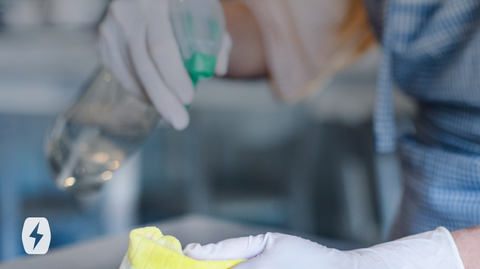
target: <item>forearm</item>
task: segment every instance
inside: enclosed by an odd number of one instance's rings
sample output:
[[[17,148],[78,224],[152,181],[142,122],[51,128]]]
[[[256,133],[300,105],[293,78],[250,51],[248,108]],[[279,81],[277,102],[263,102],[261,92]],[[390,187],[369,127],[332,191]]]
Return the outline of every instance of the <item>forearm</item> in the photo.
[[[459,251],[461,258],[466,269],[480,269],[480,226],[470,228],[457,231],[451,233]]]
[[[227,29],[232,38],[233,44],[230,56],[227,76],[240,78],[243,77],[257,77],[267,75],[267,68],[265,52],[259,27],[255,18],[247,6],[239,1],[228,1],[222,3],[224,10],[226,19]]]

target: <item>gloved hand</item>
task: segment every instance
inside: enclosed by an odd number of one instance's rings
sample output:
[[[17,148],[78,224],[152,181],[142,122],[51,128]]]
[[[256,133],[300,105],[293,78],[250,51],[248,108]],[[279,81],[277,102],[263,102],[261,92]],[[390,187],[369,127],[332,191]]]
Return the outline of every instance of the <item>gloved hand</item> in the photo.
[[[275,233],[225,240],[218,243],[201,246],[197,244],[190,244],[185,247],[184,254],[194,259],[201,260],[249,259],[233,268],[235,269],[264,269],[268,268],[277,269],[289,269],[298,268],[307,269],[311,268],[320,269],[358,269],[363,268],[374,269],[379,268],[398,269],[408,269],[412,268],[425,269],[433,268],[438,269],[464,269],[456,246],[448,230],[442,227],[432,231],[412,236],[368,248],[349,251],[341,251],[329,248],[299,237]]]
[[[188,126],[189,118],[185,105],[190,104],[194,97],[194,86],[184,65],[172,28],[169,15],[169,0],[114,0],[110,5],[106,17],[100,26],[100,32],[99,43],[104,66],[113,73],[125,89],[135,94],[142,99],[151,101],[163,118],[179,131]],[[231,38],[226,32],[223,37],[215,68],[215,75],[224,75],[227,71],[229,54],[231,47]]]

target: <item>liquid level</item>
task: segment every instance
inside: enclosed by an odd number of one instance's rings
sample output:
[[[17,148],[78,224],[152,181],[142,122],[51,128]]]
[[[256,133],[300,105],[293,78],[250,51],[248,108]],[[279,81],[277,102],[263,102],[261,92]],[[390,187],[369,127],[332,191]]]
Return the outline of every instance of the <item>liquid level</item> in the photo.
[[[57,117],[56,121],[46,142],[46,153],[56,186],[60,189],[76,193],[89,193],[99,190],[102,185],[114,177],[114,173],[135,150],[140,147],[145,138],[149,136],[159,120],[159,116],[153,107],[141,101],[137,97],[130,94],[121,89],[108,72],[101,71],[78,100],[68,111]]]

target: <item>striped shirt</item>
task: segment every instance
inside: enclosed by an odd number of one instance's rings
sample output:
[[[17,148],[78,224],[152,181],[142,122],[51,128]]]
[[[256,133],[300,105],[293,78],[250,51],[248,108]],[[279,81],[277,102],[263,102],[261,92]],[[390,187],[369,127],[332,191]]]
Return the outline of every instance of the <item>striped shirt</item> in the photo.
[[[419,106],[419,112],[415,119],[416,134],[403,134],[400,140],[400,150],[405,191],[400,215],[393,231],[393,238],[434,229],[438,226],[444,226],[451,230],[480,225],[480,1],[476,0],[391,0],[387,2],[383,20],[371,20],[378,22],[374,29],[382,29],[383,58],[378,78],[375,120],[376,146],[381,153],[395,150],[395,128],[393,110],[393,90],[394,84],[416,99]],[[370,2],[375,0],[365,0],[367,8],[373,6]],[[370,11],[371,16],[379,16]]]

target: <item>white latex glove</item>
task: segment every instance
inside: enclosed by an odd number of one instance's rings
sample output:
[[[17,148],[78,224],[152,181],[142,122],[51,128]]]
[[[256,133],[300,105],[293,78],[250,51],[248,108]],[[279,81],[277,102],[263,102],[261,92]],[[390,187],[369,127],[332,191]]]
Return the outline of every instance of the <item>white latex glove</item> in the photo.
[[[99,43],[104,66],[112,72],[125,89],[135,94],[144,100],[150,100],[164,119],[176,129],[181,130],[187,127],[189,122],[189,116],[185,106],[191,103],[194,97],[194,86],[184,65],[176,42],[170,21],[168,0],[114,0],[110,5],[106,17],[100,26],[100,32]],[[225,32],[217,59],[215,74],[221,76],[227,72],[228,60],[232,42],[229,35]]]
[[[195,259],[202,260],[249,259],[233,268],[235,269],[265,269],[269,268],[276,269],[292,269],[296,268],[307,269],[313,268],[318,269],[361,269],[378,269],[382,268],[391,269],[418,269],[464,269],[456,246],[448,230],[441,227],[433,231],[412,236],[368,248],[349,251],[341,251],[329,248],[299,237],[275,233],[226,240],[218,243],[201,246],[197,244],[188,244],[184,250],[185,255]]]

